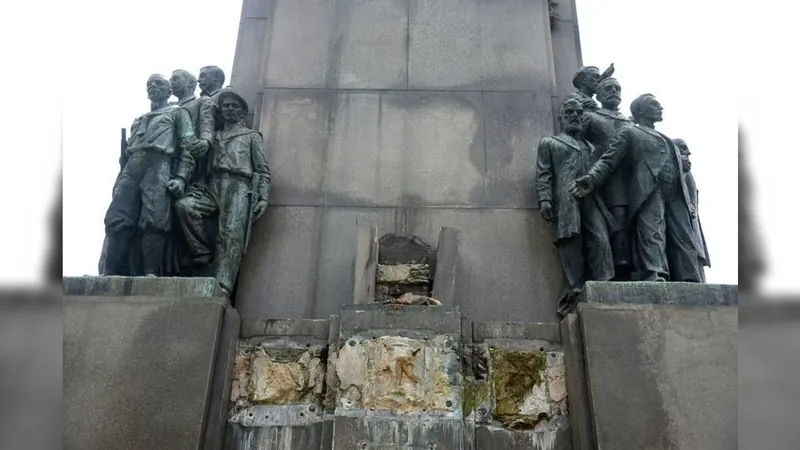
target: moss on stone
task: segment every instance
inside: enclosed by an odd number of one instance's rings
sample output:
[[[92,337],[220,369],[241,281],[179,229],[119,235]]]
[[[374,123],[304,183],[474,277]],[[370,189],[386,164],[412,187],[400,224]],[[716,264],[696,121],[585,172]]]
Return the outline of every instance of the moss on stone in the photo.
[[[531,392],[534,386],[542,383],[542,372],[546,367],[546,353],[534,351],[513,351],[490,347],[491,367],[491,373],[495,397],[495,403],[494,416],[503,423],[506,428],[517,429],[534,427],[539,418],[520,414],[526,395]]]
[[[463,405],[462,409],[464,418],[467,417],[480,404],[488,400],[489,396],[489,387],[487,383],[482,381],[476,381],[471,376],[465,379],[463,394]]]

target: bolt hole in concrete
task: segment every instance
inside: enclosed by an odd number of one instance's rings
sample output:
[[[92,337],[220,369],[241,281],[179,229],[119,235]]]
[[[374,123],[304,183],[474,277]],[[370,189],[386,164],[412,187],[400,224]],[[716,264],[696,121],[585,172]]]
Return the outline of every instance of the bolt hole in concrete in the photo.
[[[304,413],[300,413],[300,415],[299,413],[300,417],[304,417]]]
[[[349,341],[349,344],[351,347],[356,345],[355,341],[351,341],[353,340]]]
[[[544,352],[544,348],[542,347],[541,346],[539,350],[542,352]]]
[[[308,348],[312,345],[308,343],[304,345],[306,346],[304,347]]]
[[[252,413],[250,413],[249,412],[248,417],[253,418],[254,416],[254,414]]]
[[[314,405],[310,405],[312,406],[309,406],[308,410],[312,412],[314,412],[316,408]]]
[[[446,406],[448,407],[452,407],[453,403],[453,402],[449,400],[447,401],[446,402]]]
[[[551,353],[550,356],[554,358],[557,356],[556,353]]]

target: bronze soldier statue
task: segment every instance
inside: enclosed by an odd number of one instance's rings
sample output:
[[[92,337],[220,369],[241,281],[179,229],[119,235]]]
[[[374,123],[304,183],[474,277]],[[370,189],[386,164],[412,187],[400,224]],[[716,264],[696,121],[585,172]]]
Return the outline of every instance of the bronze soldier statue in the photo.
[[[631,104],[630,109],[637,126],[623,126],[610,142],[605,152],[586,175],[576,180],[570,188],[570,193],[577,198],[583,198],[602,186],[625,158],[629,158],[630,172],[625,184],[629,203],[627,217],[633,240],[635,273],[632,278],[645,281],[671,281],[701,282],[702,278],[697,267],[698,256],[694,244],[692,222],[695,213],[692,209],[679,152],[671,139],[655,130],[653,125],[662,120],[663,108],[652,94],[645,94],[636,98]]]
[[[705,274],[704,267],[710,267],[710,256],[699,216],[698,201],[699,192],[691,169],[691,162],[689,158],[691,153],[685,141],[679,138],[673,140],[681,155],[685,176],[685,180],[690,200],[690,206],[695,210],[695,215],[692,221],[695,248],[698,253],[698,269],[700,273],[702,282],[705,282]]]
[[[567,99],[572,98],[580,101],[585,111],[593,111],[599,108],[594,98],[599,82],[606,78],[610,77],[615,72],[613,63],[601,74],[598,67],[592,66],[587,66],[580,68],[573,78],[573,85],[578,91],[567,95]]]
[[[540,211],[544,220],[553,223],[555,245],[558,249],[567,284],[566,290],[559,302],[559,313],[563,315],[571,310],[577,295],[587,280],[608,281],[614,277],[613,259],[607,229],[608,212],[597,194],[578,199],[570,195],[569,188],[572,182],[587,172],[591,166],[594,147],[582,137],[583,116],[584,110],[580,101],[571,97],[562,104],[559,117],[563,131],[556,136],[544,137],[538,145],[536,188],[538,194]]]
[[[619,281],[629,280],[631,268],[631,253],[629,243],[628,231],[626,227],[628,201],[624,181],[629,175],[629,167],[623,160],[606,182],[599,190],[600,195],[609,211],[613,220],[609,222],[610,241],[614,258],[615,274],[614,280]],[[586,112],[584,135],[587,140],[595,146],[594,162],[605,152],[612,137],[624,126],[632,125],[631,121],[618,110],[621,102],[621,84],[614,78],[608,77],[598,83],[596,95],[601,104],[601,108],[595,111]]]
[[[165,77],[156,74],[149,77],[146,90],[151,103],[151,111],[137,118],[131,128],[131,134],[126,147],[122,170],[115,184],[111,203],[106,213],[105,222],[107,237],[107,247],[102,275],[140,275],[157,276],[163,274],[164,251],[168,234],[172,227],[172,203],[168,190],[168,184],[187,179],[191,171],[191,160],[186,156],[198,146],[188,111],[180,106],[167,104],[171,91],[170,83]],[[130,264],[128,259],[141,257],[141,263]]]
[[[257,131],[247,128],[244,123],[248,108],[246,101],[231,89],[225,89],[218,94],[220,116],[224,120],[222,129],[217,132],[209,157],[210,174],[206,184],[194,184],[176,204],[176,210],[192,254],[194,263],[199,265],[212,263],[214,274],[223,290],[230,295],[233,291],[242,257],[247,247],[250,228],[265,212],[268,200],[271,178],[262,135]],[[218,231],[215,240],[204,226],[204,219],[218,214]]]

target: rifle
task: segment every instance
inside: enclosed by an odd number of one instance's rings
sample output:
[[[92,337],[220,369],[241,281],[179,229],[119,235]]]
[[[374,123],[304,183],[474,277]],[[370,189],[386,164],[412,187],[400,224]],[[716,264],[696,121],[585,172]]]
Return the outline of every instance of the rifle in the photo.
[[[121,171],[124,167],[127,157],[126,153],[127,145],[126,128],[121,128],[121,149],[119,161],[120,167]]]
[[[246,254],[250,239],[252,226],[254,221],[253,212],[259,198],[258,193],[258,188],[260,179],[260,175],[258,173],[254,173],[252,178],[250,191],[247,194],[250,200],[249,203],[249,208],[246,225],[246,230],[243,250],[242,255]]]

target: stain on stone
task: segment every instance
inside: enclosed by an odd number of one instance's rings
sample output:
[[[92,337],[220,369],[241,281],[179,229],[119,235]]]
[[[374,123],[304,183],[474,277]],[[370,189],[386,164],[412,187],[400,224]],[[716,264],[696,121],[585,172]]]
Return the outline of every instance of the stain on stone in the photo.
[[[495,408],[494,415],[508,429],[532,429],[538,420],[538,410],[535,415],[525,414],[525,410],[536,410],[538,405],[542,400],[546,401],[547,396],[542,383],[543,379],[542,373],[546,367],[546,355],[541,352],[529,351],[514,351],[490,347],[492,374],[492,381],[495,397]]]

